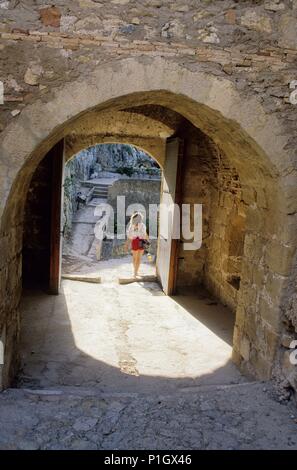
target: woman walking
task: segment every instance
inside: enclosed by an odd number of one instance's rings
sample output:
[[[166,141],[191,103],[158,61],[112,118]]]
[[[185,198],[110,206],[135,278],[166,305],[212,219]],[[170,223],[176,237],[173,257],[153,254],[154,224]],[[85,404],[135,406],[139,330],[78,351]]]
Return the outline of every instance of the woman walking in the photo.
[[[142,257],[144,250],[145,241],[149,239],[146,231],[146,227],[143,221],[143,215],[139,212],[135,212],[131,217],[130,222],[128,226],[127,232],[127,236],[131,243],[131,248],[133,259],[134,277],[137,277]]]

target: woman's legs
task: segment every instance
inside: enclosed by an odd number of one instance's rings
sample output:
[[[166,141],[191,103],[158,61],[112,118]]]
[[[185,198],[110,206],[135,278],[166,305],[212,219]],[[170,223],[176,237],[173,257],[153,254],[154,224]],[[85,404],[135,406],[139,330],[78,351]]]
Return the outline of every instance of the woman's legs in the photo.
[[[138,251],[134,250],[132,250],[133,263],[134,273],[134,277],[138,276],[137,275],[138,269],[137,264],[138,266]]]
[[[144,252],[144,250],[132,250],[133,262],[134,273],[134,277],[136,277],[138,274],[139,269],[141,262],[142,256]]]
[[[144,250],[139,250],[137,251],[136,266],[136,277],[138,274],[139,269],[141,262],[142,256],[144,252]]]

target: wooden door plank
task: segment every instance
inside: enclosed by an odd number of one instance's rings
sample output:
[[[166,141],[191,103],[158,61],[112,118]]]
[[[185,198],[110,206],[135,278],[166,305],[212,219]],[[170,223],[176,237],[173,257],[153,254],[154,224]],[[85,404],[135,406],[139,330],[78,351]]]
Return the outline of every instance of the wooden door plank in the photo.
[[[170,257],[169,275],[168,280],[168,295],[174,295],[176,291],[177,274],[178,264],[178,255],[180,243],[180,239],[173,239],[172,241]],[[175,192],[175,202],[181,209],[182,199],[182,170],[183,162],[184,146],[184,142],[179,138],[179,146],[178,155],[177,170]]]
[[[178,240],[172,240],[172,233],[167,233],[165,221],[166,211],[163,214],[161,209],[160,214],[159,237],[158,247],[157,268],[157,274],[163,290],[166,295],[172,295],[175,289],[175,285],[177,262]],[[179,160],[181,160],[183,151],[182,140],[175,138],[167,141],[166,157],[164,166],[163,177],[161,192],[161,203],[162,203],[168,206],[176,202],[179,203],[180,181],[180,165]],[[174,219],[172,218],[172,223]]]
[[[50,152],[52,160],[52,174],[51,207],[51,222],[50,245],[50,270],[49,289],[49,293],[55,295],[59,294],[61,272],[61,221],[62,199],[63,170],[64,162],[64,140],[61,140],[52,148]]]

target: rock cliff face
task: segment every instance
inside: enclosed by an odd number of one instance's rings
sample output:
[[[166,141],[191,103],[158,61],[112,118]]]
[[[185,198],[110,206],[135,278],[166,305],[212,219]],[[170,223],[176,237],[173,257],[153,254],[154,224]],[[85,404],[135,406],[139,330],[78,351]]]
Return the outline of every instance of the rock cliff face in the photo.
[[[88,180],[94,170],[94,166],[96,165],[97,157],[92,147],[78,154],[66,164],[65,172],[65,176],[70,176],[74,177],[79,181]]]
[[[115,172],[127,169],[132,170],[128,173],[134,172],[142,174],[159,174],[160,172],[158,165],[144,152],[130,145],[118,144],[105,144],[95,146],[80,152],[75,158],[74,168],[77,173],[83,175],[83,179],[87,179],[93,176],[99,176],[101,171]]]

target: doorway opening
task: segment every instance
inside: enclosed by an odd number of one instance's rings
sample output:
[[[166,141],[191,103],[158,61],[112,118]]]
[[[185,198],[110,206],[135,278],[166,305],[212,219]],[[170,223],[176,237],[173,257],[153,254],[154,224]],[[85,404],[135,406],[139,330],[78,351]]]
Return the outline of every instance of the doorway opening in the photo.
[[[142,148],[155,157],[160,165],[164,167],[168,139],[177,136],[185,140],[185,152],[191,154],[182,177],[182,201],[205,197],[203,248],[194,253],[178,251],[177,274],[177,289],[203,284],[222,302],[236,312],[233,357],[243,370],[254,372],[261,378],[270,378],[280,344],[287,278],[292,272],[291,260],[294,247],[294,231],[290,222],[292,192],[291,175],[281,176],[285,164],[291,165],[290,149],[282,139],[271,139],[271,129],[276,132],[279,127],[276,116],[269,115],[256,96],[252,100],[227,78],[205,73],[198,68],[185,66],[164,58],[145,60],[117,58],[116,69],[108,63],[95,67],[83,86],[79,79],[61,85],[55,94],[46,94],[45,101],[38,100],[24,109],[3,134],[4,166],[7,178],[2,186],[1,246],[5,247],[2,259],[3,294],[1,298],[1,341],[5,344],[4,363],[0,370],[2,387],[8,386],[18,366],[18,341],[20,330],[20,313],[22,254],[27,250],[27,263],[32,245],[22,243],[22,235],[30,216],[30,210],[24,215],[24,205],[32,176],[44,156],[59,142],[64,141],[66,149],[77,147],[72,155],[82,149],[98,143],[127,142]],[[225,264],[230,249],[225,236],[233,214],[234,190],[246,214],[244,245],[240,271],[240,285],[228,282],[228,276],[238,275]],[[49,257],[50,273],[58,271],[58,265],[52,266],[51,246],[42,251]],[[51,197],[59,193],[59,181],[51,184]],[[261,126],[254,125],[254,115],[260,116]],[[32,280],[33,270],[22,266]],[[127,80],[127,76],[137,76],[137,80]],[[16,135],[20,137],[22,145],[17,142]],[[39,268],[48,267],[45,261]]]
[[[222,262],[227,258],[238,255],[231,250],[233,232],[228,229],[236,214],[242,214],[240,179],[228,158],[209,137],[182,117],[159,106],[142,106],[121,113],[125,123],[127,112],[136,121],[154,115],[159,134],[163,125],[167,130],[166,140],[155,137],[154,146],[149,147],[147,136],[142,146],[117,142],[111,136],[109,143],[103,143],[105,138],[76,135],[74,129],[60,146],[60,161],[66,161],[63,176],[55,179],[54,155],[51,150],[41,165],[48,161],[50,173],[42,173],[52,199],[47,209],[50,218],[57,217],[58,207],[62,215],[61,220],[51,224],[50,238],[42,241],[49,244],[48,250],[44,250],[49,258],[50,282],[60,294],[47,302],[33,343],[38,345],[32,356],[29,330],[44,294],[24,295],[23,312],[23,368],[20,378],[20,384],[47,386],[56,384],[77,385],[90,384],[107,388],[124,387],[130,390],[134,387],[175,387],[207,383],[226,383],[243,380],[231,360],[238,289],[229,282],[228,264],[222,277]],[[187,250],[187,243],[194,241],[183,233],[181,239],[174,239],[162,230],[162,213],[158,218],[159,223],[158,238],[151,254],[156,261],[157,269],[149,262],[144,267],[154,274],[154,279],[124,285],[106,280],[130,277],[126,269],[132,270],[131,257],[122,256],[124,240],[110,240],[106,235],[110,228],[120,231],[115,219],[109,219],[103,205],[108,201],[116,209],[116,197],[125,194],[131,204],[163,203],[166,207],[175,202],[180,208],[184,204],[203,206],[202,245],[198,250]],[[59,261],[53,262],[61,244],[64,237],[61,287],[58,269]],[[40,192],[40,172],[32,179],[29,193]],[[191,230],[193,225],[193,209],[189,213]],[[155,152],[144,152],[139,148],[153,148]],[[158,155],[157,162],[151,158],[152,153]],[[100,230],[103,236],[96,237],[96,231]],[[83,128],[90,129],[89,121]],[[39,181],[39,185],[34,189],[35,181]],[[127,225],[128,213],[123,225]],[[125,142],[134,140],[126,137]],[[38,338],[45,338],[40,344]],[[240,263],[237,271],[240,276]]]
[[[140,279],[156,280],[157,237],[158,233],[152,223],[157,222],[157,213],[160,202],[161,170],[157,162],[145,152],[129,144],[99,144],[81,151],[66,162],[64,174],[62,224],[63,243],[62,256],[62,277],[100,283],[109,280],[132,281],[133,271],[130,244],[126,236],[127,227],[133,213],[139,211],[142,215],[150,241],[141,259]],[[156,216],[155,221],[150,215]]]

